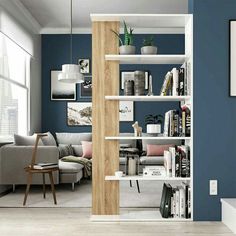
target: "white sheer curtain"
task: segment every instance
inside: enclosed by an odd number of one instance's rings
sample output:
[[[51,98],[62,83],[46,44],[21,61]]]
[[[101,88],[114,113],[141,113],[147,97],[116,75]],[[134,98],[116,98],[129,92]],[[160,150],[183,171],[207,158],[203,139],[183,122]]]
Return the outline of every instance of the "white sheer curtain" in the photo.
[[[0,140],[5,141],[12,140],[14,133],[19,134],[27,134],[29,127],[29,94],[30,60],[30,55],[15,43],[2,33],[0,33]]]

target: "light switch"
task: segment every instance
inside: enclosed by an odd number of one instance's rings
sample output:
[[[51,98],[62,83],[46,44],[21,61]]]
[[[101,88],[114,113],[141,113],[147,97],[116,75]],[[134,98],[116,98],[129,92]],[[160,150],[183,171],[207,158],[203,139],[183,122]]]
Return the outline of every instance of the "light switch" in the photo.
[[[218,184],[217,180],[210,180],[209,184],[210,186],[209,185],[210,189],[210,195],[217,195],[218,193]]]

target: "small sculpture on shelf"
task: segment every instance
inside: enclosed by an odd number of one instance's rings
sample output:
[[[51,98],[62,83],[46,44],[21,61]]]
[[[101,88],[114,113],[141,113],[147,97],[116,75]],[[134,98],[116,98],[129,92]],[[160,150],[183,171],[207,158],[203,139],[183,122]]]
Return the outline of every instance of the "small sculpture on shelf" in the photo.
[[[141,137],[142,135],[142,126],[141,128],[138,124],[138,121],[136,121],[132,126],[134,129],[134,136],[137,137]]]

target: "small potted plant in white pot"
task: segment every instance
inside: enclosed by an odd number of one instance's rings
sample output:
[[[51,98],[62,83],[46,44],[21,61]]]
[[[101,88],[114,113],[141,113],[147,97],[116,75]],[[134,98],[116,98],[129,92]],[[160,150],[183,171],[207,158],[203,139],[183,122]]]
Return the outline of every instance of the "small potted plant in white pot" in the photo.
[[[157,135],[161,133],[161,127],[163,120],[163,116],[161,115],[154,115],[150,114],[150,115],[145,116],[146,129],[148,134]]]
[[[120,54],[125,55],[131,54],[135,54],[135,50],[136,50],[135,46],[133,46],[133,30],[135,29],[129,28],[128,28],[125,22],[124,20],[124,38],[123,42],[119,34],[119,33],[113,30],[111,30],[118,38],[120,42],[121,46],[120,44],[119,50]]]
[[[155,45],[154,47],[154,36],[150,36],[146,38],[143,41],[143,47],[141,47],[141,54],[148,55],[157,54],[158,49]]]

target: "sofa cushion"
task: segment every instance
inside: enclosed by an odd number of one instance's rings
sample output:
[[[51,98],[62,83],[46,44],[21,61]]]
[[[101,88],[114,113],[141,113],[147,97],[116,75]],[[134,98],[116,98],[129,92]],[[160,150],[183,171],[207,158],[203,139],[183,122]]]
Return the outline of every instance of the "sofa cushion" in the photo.
[[[74,151],[71,145],[59,144],[58,148],[59,150],[59,158],[62,158],[66,156],[73,155],[74,155]]]
[[[81,140],[83,152],[83,156],[82,157],[90,159],[92,158],[92,142],[82,141]]]
[[[164,156],[144,156],[140,157],[140,163],[143,165],[164,165]]]
[[[157,145],[151,144],[147,144],[147,156],[162,156],[164,155],[164,151],[167,150],[169,150],[169,147],[174,147],[174,145],[172,144],[167,144]]]
[[[14,144],[17,146],[34,146],[35,144],[36,139],[36,135],[35,134],[31,136],[24,136],[16,134],[14,134]],[[45,144],[43,144],[41,139],[40,139],[38,144],[39,146],[43,146]]]
[[[57,146],[56,142],[53,136],[50,132],[46,132],[48,133],[44,133],[48,135],[46,137],[42,137],[42,142],[44,145],[45,146]]]
[[[59,169],[60,173],[76,173],[82,170],[84,167],[83,165],[78,163],[72,162],[65,162],[61,160],[59,160]]]
[[[92,141],[92,134],[90,133],[56,133],[56,137],[58,145],[59,144],[66,144],[77,145],[81,145],[81,141]]]
[[[75,156],[82,157],[83,153],[82,145],[72,145],[72,146],[74,153]]]

